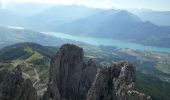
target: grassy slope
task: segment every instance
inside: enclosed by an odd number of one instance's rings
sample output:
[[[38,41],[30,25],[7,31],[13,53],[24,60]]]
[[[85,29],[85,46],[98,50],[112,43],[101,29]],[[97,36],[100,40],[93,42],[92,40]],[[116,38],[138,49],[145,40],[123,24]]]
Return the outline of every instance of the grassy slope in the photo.
[[[55,54],[56,50],[56,48],[52,47],[45,47],[37,44],[31,43],[19,43],[21,44],[12,45],[0,50],[0,61],[3,62],[9,62],[7,63],[0,64],[0,68],[5,68],[9,70],[10,70],[16,66],[20,64],[23,72],[23,76],[32,80],[33,84],[38,91],[38,95],[41,95],[45,89],[47,84],[48,78],[48,70],[50,61],[50,57]],[[36,73],[38,73],[38,75],[37,75]],[[38,76],[38,78],[36,77]]]

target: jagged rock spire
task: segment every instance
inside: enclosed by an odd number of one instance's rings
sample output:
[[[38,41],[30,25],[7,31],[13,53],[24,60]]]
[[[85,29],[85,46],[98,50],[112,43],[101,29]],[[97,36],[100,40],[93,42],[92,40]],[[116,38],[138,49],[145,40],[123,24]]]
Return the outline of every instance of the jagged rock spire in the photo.
[[[53,100],[85,100],[85,99],[87,92],[91,85],[97,72],[97,69],[95,65],[92,61],[89,61],[86,65],[83,61],[83,49],[74,45],[68,44],[64,44],[59,50],[55,57],[52,58],[51,63],[49,74],[49,79],[48,88],[43,98],[48,98],[48,100],[52,99]]]
[[[136,73],[135,67],[127,62],[122,62],[118,63],[115,63],[108,67],[101,70],[97,75],[94,81],[92,86],[88,92],[87,99],[88,100],[151,100],[151,98],[142,93],[135,91],[135,71]]]
[[[97,70],[96,65],[94,64],[92,60],[89,60],[86,65],[83,61],[83,49],[80,48],[74,45],[68,44],[64,44],[59,50],[59,52],[55,55],[51,61],[51,63],[49,75],[49,79],[48,88],[43,97],[43,100],[149,100],[152,98],[145,96],[147,95],[135,91],[135,75],[136,71],[134,66],[133,66],[127,62],[125,62],[115,63],[110,66],[107,67],[100,70],[98,74],[96,76]]]
[[[20,66],[18,66],[15,68],[10,72],[6,70],[4,70],[0,71],[0,74],[5,74],[3,78],[2,80],[1,78],[0,87],[0,100],[37,100],[37,94],[35,89],[32,84],[32,82],[28,79],[24,79],[22,76],[22,72]]]

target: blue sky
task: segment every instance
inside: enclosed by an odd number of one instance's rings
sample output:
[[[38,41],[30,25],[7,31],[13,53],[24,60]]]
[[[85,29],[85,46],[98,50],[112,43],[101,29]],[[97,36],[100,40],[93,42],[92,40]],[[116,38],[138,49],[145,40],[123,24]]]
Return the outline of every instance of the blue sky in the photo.
[[[155,10],[170,11],[170,0],[0,0],[0,1],[7,2],[17,1],[20,2],[29,2],[46,3],[50,3],[55,4],[53,3],[60,4],[67,4],[65,5],[74,4],[79,4],[88,6],[92,7],[107,8],[113,8],[111,7],[118,8],[124,8],[122,9],[131,8],[137,8],[141,9],[142,8]]]

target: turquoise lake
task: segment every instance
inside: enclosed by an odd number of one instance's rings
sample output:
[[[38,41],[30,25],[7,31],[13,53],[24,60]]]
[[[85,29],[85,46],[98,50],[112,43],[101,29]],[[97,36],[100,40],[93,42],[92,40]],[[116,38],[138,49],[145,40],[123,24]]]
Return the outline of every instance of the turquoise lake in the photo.
[[[134,43],[124,42],[117,40],[111,39],[99,38],[89,37],[85,37],[75,36],[67,34],[56,32],[44,32],[42,33],[46,34],[58,37],[58,38],[62,38],[67,39],[78,41],[86,43],[93,45],[99,46],[100,45],[111,46],[115,46],[119,48],[127,48],[136,50],[151,51],[163,52],[170,53],[170,48],[155,47],[151,46],[147,46],[139,44]]]

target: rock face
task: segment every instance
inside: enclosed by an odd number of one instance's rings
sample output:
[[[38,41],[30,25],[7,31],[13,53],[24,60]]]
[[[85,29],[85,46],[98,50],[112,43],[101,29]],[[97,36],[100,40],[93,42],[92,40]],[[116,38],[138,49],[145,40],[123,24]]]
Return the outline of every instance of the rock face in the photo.
[[[147,95],[135,91],[135,74],[136,70],[135,69],[132,65],[127,62],[115,63],[108,67],[104,68],[96,75],[97,71],[96,66],[93,62],[92,60],[89,60],[86,65],[83,61],[83,50],[80,48],[74,45],[73,45],[66,44],[61,47],[59,51],[56,55],[51,61],[51,63],[49,75],[49,81],[47,90],[44,95],[42,99],[43,100],[151,100],[151,98],[146,96]]]
[[[83,61],[83,49],[73,45],[66,44],[62,46],[59,51],[56,55],[51,61],[51,64],[49,74],[49,79],[48,88],[43,98],[45,100],[85,100],[86,95],[94,79],[97,72],[97,69],[95,65],[90,59],[86,65]]]
[[[145,95],[145,94],[135,91],[135,83],[134,85],[135,79],[135,69],[132,65],[127,62],[120,62],[122,63],[117,63],[113,64],[107,68],[102,69],[97,75],[94,81],[92,86],[88,92],[87,96],[87,100],[151,100],[151,97]]]
[[[114,63],[111,65],[102,69],[97,73],[97,69],[95,65],[91,59],[86,63],[83,62],[83,51],[84,50],[74,45],[66,44],[60,48],[58,53],[52,58],[49,73],[49,80],[47,90],[43,96],[40,100],[150,100],[152,99],[148,96],[135,90],[135,76],[136,70],[132,65],[127,62]],[[38,100],[36,91],[29,79],[24,79],[22,76],[22,72],[19,66],[14,69],[14,70],[10,72],[6,70],[0,69],[0,100]]]
[[[89,60],[86,65],[83,61],[83,50],[80,48],[74,45],[73,45],[66,44],[61,47],[59,51],[56,55],[51,61],[51,66],[50,68],[48,88],[44,95],[43,100],[149,100],[152,98],[145,96],[147,95],[135,91],[135,69],[132,65],[127,62],[115,63],[108,67],[103,69],[96,75],[97,71],[96,66],[93,62],[92,60]]]
[[[33,88],[32,83],[29,79],[24,79],[22,76],[22,72],[19,66],[15,68],[12,72],[8,72],[7,70],[2,70],[0,71],[0,75],[4,74],[3,75],[3,77],[0,77],[0,100],[37,100],[37,97],[36,90]]]
[[[0,69],[0,84],[4,81],[8,73],[8,70],[4,69]]]

